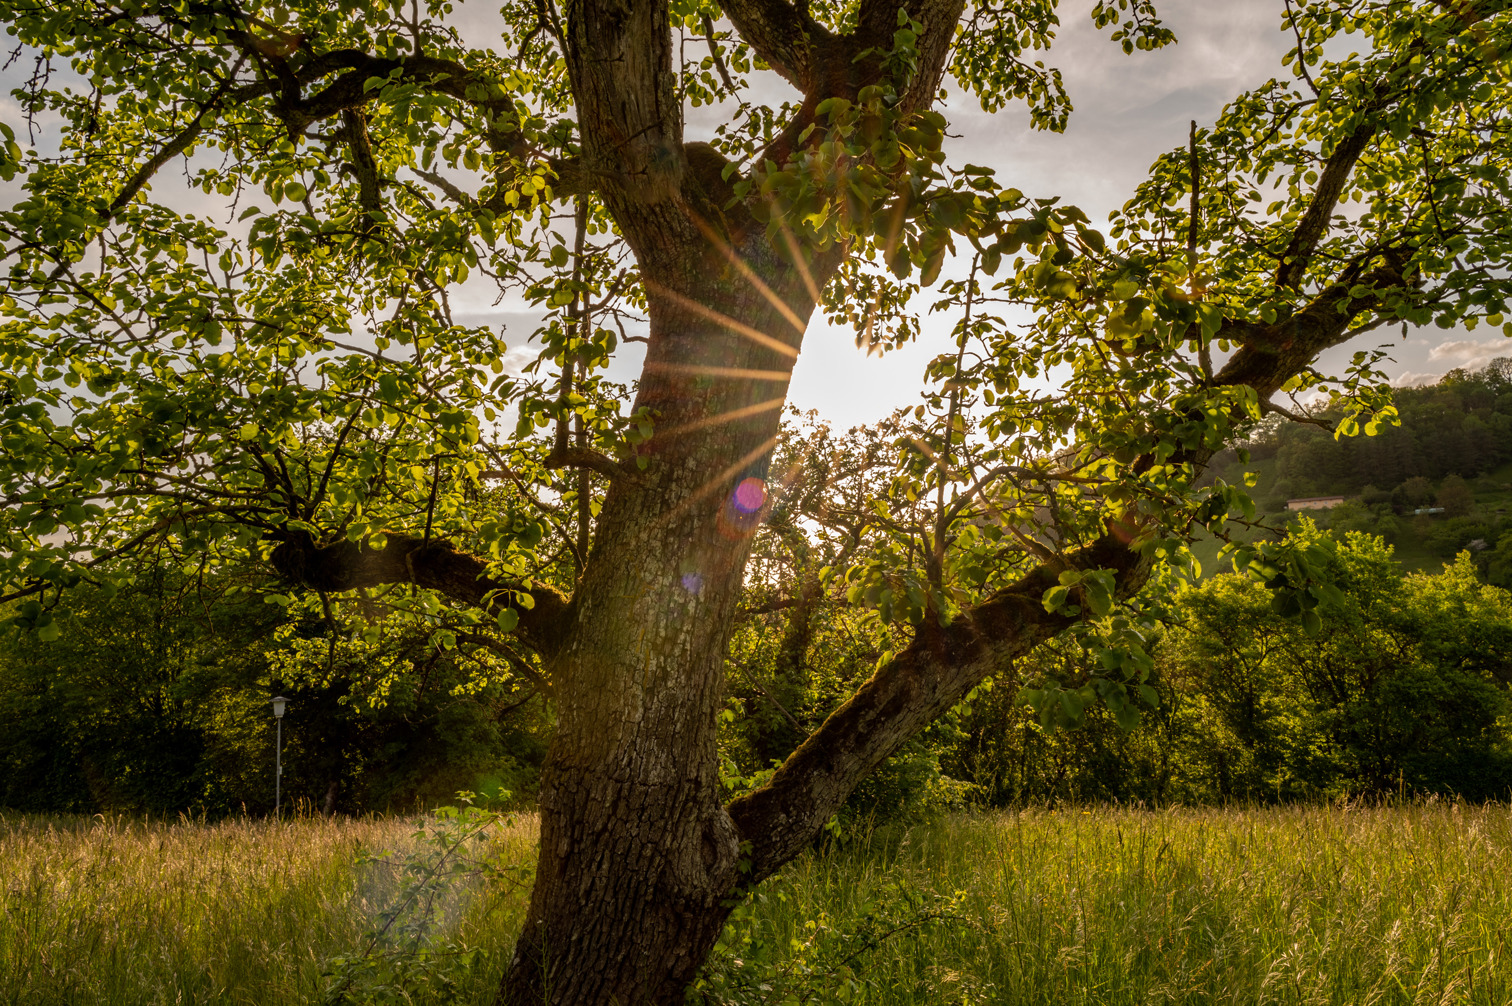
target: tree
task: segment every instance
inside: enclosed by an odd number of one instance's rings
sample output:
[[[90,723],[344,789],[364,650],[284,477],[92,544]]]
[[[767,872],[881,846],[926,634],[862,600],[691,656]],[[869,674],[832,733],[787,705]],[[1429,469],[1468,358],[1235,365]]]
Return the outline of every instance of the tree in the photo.
[[[1241,488],[1193,485],[1210,454],[1266,414],[1276,393],[1330,392],[1341,436],[1390,420],[1387,387],[1363,351],[1340,382],[1310,369],[1317,353],[1390,323],[1500,323],[1508,289],[1507,4],[1320,0],[1288,6],[1289,76],[1261,84],[1159,161],[1103,237],[1077,209],[1022,195],[984,168],[950,162],[938,99],[946,75],[992,110],[1023,99],[1037,126],[1060,128],[1070,107],[1056,73],[1031,60],[1057,26],[1054,3],[875,0],[813,5],[764,0],[507,3],[498,51],[469,49],[449,24],[449,3],[58,3],[5,5],[7,28],[39,63],[20,100],[64,124],[55,158],[7,145],[0,175],[22,179],[19,198],[0,218],[6,274],[0,334],[5,593],[23,626],[55,637],[48,603],[74,582],[123,578],[148,557],[190,569],[251,555],[344,612],[375,603],[431,627],[434,646],[487,649],[551,694],[558,720],[540,789],[541,850],[532,903],[502,995],[509,1002],[677,1002],[739,894],[795,856],[871,769],[986,677],[1073,626],[1101,653],[1098,678],[1037,696],[1073,721],[1089,699],[1133,719],[1144,668],[1138,619],[1119,609],[1159,561],[1181,562],[1181,535],[1248,505]],[[955,349],[932,362],[925,399],[900,428],[882,499],[859,515],[884,541],[816,577],[848,603],[869,607],[904,640],[759,789],[722,804],[715,742],[725,646],[735,619],[752,535],[789,475],[769,468],[788,377],[814,311],[853,323],[863,344],[881,350],[917,332],[913,301],[928,286],[954,323]],[[483,275],[544,311],[539,356],[522,375],[504,370],[499,335],[453,312],[452,295]],[[1172,41],[1148,0],[1101,0],[1092,15],[1128,52]],[[173,163],[196,193],[228,202],[240,221],[229,231],[149,193]],[[1250,551],[1287,613],[1314,619],[1306,564]],[[637,339],[646,357],[633,393],[605,380],[604,366]],[[685,138],[687,105],[716,103],[727,117],[707,143]],[[768,68],[793,89],[791,101],[763,105],[748,84]],[[1324,59],[1324,43],[1349,31],[1362,55]],[[1004,303],[1038,313],[1022,331],[1004,319]],[[1032,390],[1049,367],[1064,381],[1054,395]]]
[[[1512,588],[1512,532],[1502,535],[1497,541],[1494,549],[1487,558],[1487,580],[1490,584],[1506,588]]]
[[[1507,768],[1498,723],[1506,708],[1506,638],[1512,630],[1512,595],[1480,583],[1466,554],[1433,577],[1416,572],[1405,577],[1382,539],[1362,532],[1321,532],[1305,518],[1291,532],[1331,568],[1336,591],[1323,603],[1322,630],[1310,632],[1279,616],[1262,586],[1249,578],[1222,575],[1182,595],[1183,622],[1162,641],[1162,668],[1215,707],[1251,768],[1243,786],[1224,795],[1314,797],[1343,792],[1384,794],[1401,788],[1485,798],[1505,787]]]
[[[1469,514],[1474,504],[1474,495],[1467,482],[1459,475],[1450,475],[1444,479],[1438,490],[1437,497],[1438,504],[1443,507],[1448,517],[1461,517]]]
[[[1399,489],[1408,504],[1420,508],[1434,500],[1434,491],[1430,482],[1422,476],[1413,476],[1402,483]]]
[[[171,817],[187,810],[219,814],[250,799],[255,807],[272,787],[271,769],[266,768],[265,703],[252,684],[263,669],[255,643],[274,629],[276,611],[247,597],[222,606],[204,592],[181,590],[183,578],[156,569],[108,599],[88,589],[74,591],[55,614],[68,631],[50,644],[5,627],[0,671],[0,805],[31,812],[129,812]]]

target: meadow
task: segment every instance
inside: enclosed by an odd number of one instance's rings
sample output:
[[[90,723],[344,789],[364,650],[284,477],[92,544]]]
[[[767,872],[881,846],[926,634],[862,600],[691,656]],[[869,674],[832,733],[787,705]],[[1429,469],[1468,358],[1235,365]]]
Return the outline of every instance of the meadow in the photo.
[[[1487,1004],[1512,1002],[1507,923],[1512,917],[1512,815],[1507,806],[1428,802],[1396,807],[1351,806],[1150,811],[1100,808],[983,813],[865,830],[799,859],[737,911],[696,997],[711,1003],[1048,1004]],[[501,821],[388,819],[148,823],[123,819],[0,818],[0,1004],[334,1003],[423,1002],[487,1003],[505,965],[526,898],[535,821],[527,815]]]

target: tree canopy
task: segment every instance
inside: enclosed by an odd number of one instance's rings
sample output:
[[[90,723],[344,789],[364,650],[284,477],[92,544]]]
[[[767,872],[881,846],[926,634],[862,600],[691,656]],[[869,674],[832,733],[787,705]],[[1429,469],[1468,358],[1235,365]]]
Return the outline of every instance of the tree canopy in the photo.
[[[1182,535],[1253,511],[1240,486],[1196,483],[1209,456],[1292,395],[1333,394],[1340,435],[1372,432],[1393,413],[1370,348],[1335,380],[1311,369],[1317,353],[1393,324],[1502,325],[1509,283],[1508,5],[1500,0],[1297,0],[1277,13],[1296,43],[1283,69],[1180,138],[1101,232],[1076,208],[1024,194],[990,168],[952,161],[939,95],[948,80],[992,110],[1022,101],[1037,126],[1059,129],[1071,108],[1057,73],[1037,59],[1059,25],[1054,1],[539,0],[504,5],[490,48],[469,46],[448,3],[58,2],[0,7],[35,74],[17,93],[28,115],[62,120],[57,154],[26,152],[6,125],[0,341],[0,591],[23,625],[54,636],[48,604],[72,584],[128,579],[147,557],[191,573],[250,558],[327,602],[431,626],[435,646],[482,648],[553,695],[559,721],[542,786],[542,853],[533,905],[505,994],[512,1001],[674,1001],[717,935],[733,891],[767,876],[805,845],[871,768],[979,683],[1057,632],[1082,632],[1102,656],[1091,680],[1038,697],[1072,717],[1088,697],[1132,720],[1148,666],[1139,614],[1123,607],[1157,562],[1183,563]],[[906,642],[756,790],[722,805],[713,733],[724,662],[755,530],[790,498],[813,502],[791,533],[841,536],[811,583],[898,626]],[[916,336],[924,309],[953,318],[953,347],[929,365],[924,398],[879,448],[892,464],[856,482],[838,454],[771,466],[790,371],[815,310],[852,325],[862,346],[884,349]],[[457,316],[450,299],[469,284],[493,283],[540,309],[539,353],[521,373],[505,366],[502,332]],[[1307,626],[1332,591],[1307,549],[1268,546],[1236,555]],[[1098,0],[1091,15],[1129,53],[1173,42],[1150,0]],[[630,342],[645,342],[639,381],[620,388],[604,372]],[[685,134],[692,105],[714,106],[723,122],[702,140]],[[752,84],[766,74],[782,78],[786,100],[763,103]],[[846,551],[844,534],[879,542]]]

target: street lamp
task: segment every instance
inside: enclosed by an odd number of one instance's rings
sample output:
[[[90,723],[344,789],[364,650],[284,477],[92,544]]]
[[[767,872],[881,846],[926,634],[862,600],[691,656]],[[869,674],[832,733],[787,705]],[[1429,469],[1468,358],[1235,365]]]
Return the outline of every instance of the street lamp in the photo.
[[[275,818],[280,817],[281,801],[281,777],[282,773],[281,758],[281,725],[288,699],[282,696],[273,697],[271,702],[277,726],[276,768],[275,781]]]

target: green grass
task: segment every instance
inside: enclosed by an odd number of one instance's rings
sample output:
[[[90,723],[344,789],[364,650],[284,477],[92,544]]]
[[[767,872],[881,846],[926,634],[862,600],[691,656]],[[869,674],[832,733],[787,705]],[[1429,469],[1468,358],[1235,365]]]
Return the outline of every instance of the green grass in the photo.
[[[1502,1006],[1512,1000],[1507,921],[1512,918],[1512,816],[1505,807],[1465,808],[1432,805],[1394,809],[1177,810],[1165,813],[1104,809],[986,815],[879,833],[838,855],[805,857],[769,886],[748,927],[772,944],[801,945],[812,962],[823,957],[820,937],[803,920],[858,918],[887,904],[892,888],[957,897],[953,917],[895,935],[854,972],[883,1003],[1136,1004],[1481,1004]]]
[[[1397,529],[1390,539],[1403,573],[1420,572],[1438,575],[1452,558],[1442,555],[1414,531],[1411,514],[1397,517]],[[1493,524],[1501,523],[1512,510],[1512,462],[1468,481],[1473,491],[1475,508],[1472,514]],[[1257,484],[1249,493],[1258,502],[1273,502],[1271,488],[1277,480],[1276,459],[1272,457],[1254,461],[1246,465],[1232,464],[1215,473],[1232,484],[1240,483],[1245,472],[1253,472],[1257,478]],[[1202,566],[1202,579],[1231,571],[1230,563],[1216,558],[1223,543],[1198,527],[1189,548]],[[1252,541],[1257,535],[1250,529],[1234,526],[1230,528],[1231,536],[1240,541]],[[1271,523],[1284,524],[1291,514],[1274,510],[1260,515]],[[1357,492],[1342,492],[1346,498],[1358,501]],[[1325,495],[1325,491],[1317,490],[1306,495]],[[1443,517],[1434,515],[1432,522],[1443,521]],[[1327,514],[1321,516],[1322,524],[1327,525]]]
[[[321,1001],[322,973],[334,956],[363,953],[380,913],[395,903],[399,877],[382,864],[354,867],[358,852],[407,851],[417,846],[412,819],[334,821],[306,818],[280,824],[262,821],[147,823],[122,819],[70,819],[0,816],[0,1004],[7,1006],[228,1003],[274,1006]],[[502,897],[482,898],[462,891],[446,927],[449,935],[487,950],[460,979],[466,987],[464,1002],[489,1003],[506,960],[508,926],[517,924],[523,891],[505,891]],[[496,833],[494,841],[511,858],[525,859],[534,840],[533,820]]]
[[[908,827],[883,827],[827,853],[806,855],[765,886],[727,931],[724,976],[759,978],[770,991],[725,984],[743,1002],[831,1002],[841,998],[885,1004],[1481,1004],[1501,1006],[1511,1001],[1512,815],[1506,807],[1422,806],[1146,811],[1109,808],[971,815]],[[0,817],[0,1004],[318,1003],[330,958],[360,952],[380,910],[392,901],[394,878],[381,867],[352,865],[358,849],[403,848],[413,829],[409,821],[175,824]],[[461,1002],[488,1002],[504,964],[525,891],[515,888],[499,893],[462,890],[445,926],[451,940],[482,948],[475,960],[454,966]],[[528,817],[493,840],[506,857],[529,859],[534,824]]]

